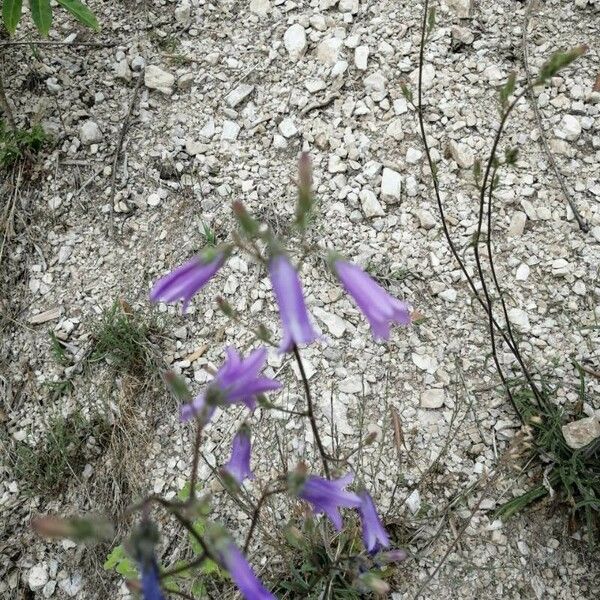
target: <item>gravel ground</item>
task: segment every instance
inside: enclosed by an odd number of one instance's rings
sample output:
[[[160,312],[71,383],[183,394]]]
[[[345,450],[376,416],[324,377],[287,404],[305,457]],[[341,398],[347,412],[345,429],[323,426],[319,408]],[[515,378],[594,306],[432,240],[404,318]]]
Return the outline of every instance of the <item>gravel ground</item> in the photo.
[[[394,295],[408,299],[427,320],[408,330],[395,330],[389,345],[374,344],[362,317],[316,257],[307,259],[302,273],[307,299],[326,340],[303,350],[328,445],[351,450],[363,429],[378,432],[379,440],[360,456],[368,483],[396,536],[415,556],[400,569],[394,598],[413,598],[465,523],[469,526],[422,598],[532,598],[590,599],[599,597],[598,559],[556,506],[545,501],[503,525],[491,516],[495,507],[530,487],[538,471],[504,472],[488,486],[486,473],[493,472],[520,425],[497,383],[486,326],[443,237],[413,107],[401,96],[402,81],[415,89],[422,4],[409,2],[352,0],[147,2],[89,2],[104,26],[99,39],[117,43],[110,48],[9,47],[1,63],[8,93],[19,121],[40,121],[57,145],[34,170],[22,175],[17,192],[3,196],[3,206],[14,206],[16,236],[7,241],[3,259],[3,312],[9,317],[0,358],[4,397],[2,421],[8,437],[36,445],[51,415],[81,407],[116,412],[127,379],[107,387],[105,370],[73,372],[75,388],[57,400],[49,396],[46,383],[66,378],[50,351],[49,329],[67,344],[77,363],[87,351],[94,322],[116,298],[123,298],[138,312],[147,314],[150,283],[201,248],[204,223],[223,241],[232,225],[230,202],[238,198],[283,236],[294,208],[297,155],[307,149],[314,163],[317,212],[308,241],[337,250],[387,280]],[[573,411],[579,399],[575,360],[598,373],[600,220],[600,92],[592,90],[600,69],[600,2],[550,0],[533,7],[529,31],[529,61],[533,74],[555,49],[588,43],[589,53],[536,94],[545,134],[572,199],[591,228],[587,234],[579,230],[540,142],[532,105],[523,99],[507,129],[503,144],[520,149],[516,167],[502,173],[495,199],[495,261],[525,357],[556,386],[556,401]],[[426,121],[452,233],[472,272],[475,268],[469,246],[477,224],[472,162],[487,155],[498,117],[496,88],[514,68],[523,77],[522,42],[525,3],[514,0],[476,1],[442,1],[425,55]],[[103,486],[101,463],[79,472],[59,499],[25,497],[7,464],[1,484],[0,597],[5,598],[102,598],[97,575],[82,566],[83,552],[68,543],[45,543],[32,537],[27,527],[31,514],[102,508],[92,491]],[[170,325],[158,344],[165,360],[197,389],[208,379],[206,367],[219,366],[224,342],[249,350],[254,337],[219,314],[212,297],[221,292],[237,309],[276,328],[277,316],[266,271],[237,254],[183,318],[174,307],[159,306],[155,312]],[[191,430],[179,423],[173,402],[162,395],[138,417],[144,422],[144,490],[173,495],[185,484]],[[270,414],[256,417],[256,471],[265,478],[280,461],[275,436],[290,466],[302,458],[316,463],[309,428]],[[232,530],[246,531],[247,520],[218,493],[209,465],[221,462],[240,415],[220,413],[210,427],[201,479],[218,495],[218,510]],[[271,353],[268,372],[287,381],[283,398],[291,407],[302,402],[298,376],[289,361]],[[53,40],[97,41],[57,12]],[[582,416],[600,416],[599,380],[590,375]],[[392,442],[391,407],[400,415],[406,446],[400,464]],[[129,125],[115,172],[114,200],[111,181],[114,154],[125,122]],[[501,362],[510,369],[512,356],[501,352]],[[135,86],[145,65],[144,85]],[[436,468],[423,475],[440,454]]]

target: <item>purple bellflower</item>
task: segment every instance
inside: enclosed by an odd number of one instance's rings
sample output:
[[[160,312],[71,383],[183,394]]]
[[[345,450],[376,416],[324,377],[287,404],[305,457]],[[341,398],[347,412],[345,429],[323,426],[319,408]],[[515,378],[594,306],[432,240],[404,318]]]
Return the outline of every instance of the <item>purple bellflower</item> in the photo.
[[[387,548],[390,543],[389,537],[377,513],[375,505],[370,495],[365,491],[360,491],[359,495],[361,503],[358,509],[361,520],[363,541],[367,550],[371,554],[375,554],[382,548]]]
[[[349,474],[336,480],[330,480],[317,476],[312,475],[306,478],[299,491],[298,496],[311,504],[315,513],[324,513],[331,521],[336,530],[340,531],[342,528],[342,519],[339,509],[340,507],[357,508],[361,505],[361,500],[359,496],[344,489],[348,485],[353,481],[353,475]]]
[[[406,326],[410,324],[411,320],[410,308],[408,304],[393,297],[358,266],[343,260],[338,259],[333,262],[333,269],[347,292],[351,295],[361,311],[370,323],[373,335],[376,340],[389,340],[390,323],[397,323]]]
[[[242,426],[234,438],[232,445],[232,452],[229,460],[223,468],[240,486],[245,479],[254,479],[254,475],[251,470],[250,465],[251,444],[249,428]]]
[[[258,579],[242,553],[231,541],[223,551],[219,553],[223,564],[241,593],[246,600],[276,600],[275,596],[268,591]]]
[[[282,254],[277,254],[269,260],[269,271],[272,284],[277,303],[284,332],[282,341],[279,348],[280,352],[289,352],[294,345],[308,344],[319,337],[311,323],[304,299],[301,284],[297,273],[287,257]]]
[[[206,285],[211,278],[218,272],[225,260],[224,252],[218,252],[209,259],[195,257],[188,261],[157,281],[151,291],[150,296],[151,302],[160,302],[171,303],[183,299],[182,313],[186,313],[190,302],[193,296]]]
[[[256,395],[281,388],[281,384],[276,380],[260,375],[267,357],[267,348],[259,348],[252,352],[247,358],[243,359],[233,347],[227,347],[226,352],[226,359],[205,392],[194,399],[192,403],[181,407],[181,418],[185,421],[196,415],[204,413],[206,423],[213,416],[215,404],[232,404],[243,403],[252,411],[256,408]]]
[[[140,562],[141,581],[142,600],[164,600],[164,596],[160,587],[160,581],[158,569],[156,562],[152,557],[152,559],[143,561]]]

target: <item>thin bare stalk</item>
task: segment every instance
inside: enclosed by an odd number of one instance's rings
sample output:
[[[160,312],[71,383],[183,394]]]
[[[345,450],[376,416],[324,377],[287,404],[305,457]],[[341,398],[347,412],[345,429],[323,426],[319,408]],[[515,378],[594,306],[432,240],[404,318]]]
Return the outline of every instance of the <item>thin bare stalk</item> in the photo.
[[[110,230],[110,234],[114,235],[114,202],[116,191],[116,185],[117,169],[120,156],[129,126],[144,77],[145,72],[142,70],[138,76],[138,79],[134,88],[127,113],[123,121],[115,152],[113,157],[112,168],[110,187],[110,220],[109,224]]]
[[[425,46],[427,30],[427,21],[429,9],[429,0],[425,0],[424,5],[419,56],[418,79],[418,96],[417,113],[420,130],[426,156],[432,175],[435,196],[442,223],[443,232],[451,251],[464,275],[473,294],[486,313],[490,327],[498,332],[516,358],[536,398],[540,402],[540,395],[536,385],[515,344],[514,340],[504,330],[497,321],[493,313],[490,299],[483,277],[482,282],[484,297],[480,294],[459,253],[451,237],[445,215],[444,207],[441,197],[436,169],[432,159],[429,145],[426,134],[423,116],[423,89],[422,82]],[[527,91],[527,87],[516,97],[502,116],[501,123],[496,133],[481,188],[485,203],[485,193],[496,151],[507,119],[517,103]],[[497,355],[494,360],[498,367]],[[494,345],[491,352],[496,353]],[[480,214],[480,219],[484,215]]]
[[[326,452],[323,445],[315,418],[314,409],[310,388],[298,347],[295,343],[293,346],[293,352],[297,362],[304,387],[307,404],[307,416],[309,420],[314,438],[320,454],[326,476],[329,480],[331,477]]]
[[[112,42],[102,42],[98,43],[94,42],[67,42],[44,40],[18,40],[14,41],[8,41],[0,43],[0,49],[9,47],[26,46],[36,46],[59,47],[77,47],[100,48],[108,48],[118,46],[121,42],[116,41]]]
[[[498,128],[496,132],[486,167],[480,191],[480,195],[478,229],[475,250],[477,266],[488,308],[490,332],[493,328],[493,313],[491,301],[486,284],[478,251],[488,182],[492,193],[493,189],[494,176],[490,178],[494,165],[496,151],[509,116],[518,103],[528,92],[530,87],[526,86],[513,100],[503,114]],[[506,342],[510,341],[509,347],[517,360],[539,407],[543,406],[543,398],[521,355],[518,345],[514,337],[505,304],[502,299],[502,304],[507,327],[507,333],[501,330],[503,337]],[[505,387],[513,405],[519,413],[509,388]],[[502,290],[498,284],[497,290],[501,298],[503,298]],[[488,230],[488,239],[492,232]],[[492,352],[496,351],[493,345]]]
[[[202,554],[190,562],[168,570],[166,570],[160,574],[160,579],[164,579],[169,577],[174,576],[199,566],[207,560],[208,556],[203,552]]]
[[[510,388],[507,384],[507,380],[499,361],[496,347],[495,328],[492,320],[493,314],[493,306],[492,299],[489,293],[483,270],[483,267],[480,255],[479,248],[484,212],[485,195],[483,195],[483,202],[480,202],[477,231],[475,243],[474,252],[477,268],[483,291],[488,307],[488,325],[490,337],[490,342],[493,360],[498,374],[509,399],[516,413],[517,413],[521,419],[521,415]],[[497,169],[494,169],[489,187],[490,195],[492,195]],[[490,240],[491,232],[488,225],[487,239]],[[484,191],[485,180],[481,187]],[[508,326],[509,321],[507,316],[506,321]],[[491,213],[487,215],[490,217]]]
[[[247,534],[243,549],[245,555],[248,551],[249,547],[256,528],[258,524],[261,510],[263,505],[270,496],[286,491],[286,487],[283,488],[278,488],[269,490],[268,488],[263,492],[256,505],[253,512],[250,527]]]
[[[565,198],[571,209],[581,231],[585,233],[589,231],[589,225],[579,212],[568,190],[564,177],[560,171],[553,153],[549,146],[545,129],[535,95],[533,93],[532,81],[529,63],[528,40],[528,27],[533,7],[534,0],[529,0],[524,16],[522,42],[523,63],[529,90],[529,98],[537,124],[540,135],[540,142],[547,156],[553,171]]]
[[[194,502],[196,495],[196,488],[198,476],[198,469],[200,454],[200,449],[202,438],[203,425],[201,420],[198,420],[197,425],[196,434],[194,442],[191,474],[190,481],[190,493],[188,503],[191,504]]]

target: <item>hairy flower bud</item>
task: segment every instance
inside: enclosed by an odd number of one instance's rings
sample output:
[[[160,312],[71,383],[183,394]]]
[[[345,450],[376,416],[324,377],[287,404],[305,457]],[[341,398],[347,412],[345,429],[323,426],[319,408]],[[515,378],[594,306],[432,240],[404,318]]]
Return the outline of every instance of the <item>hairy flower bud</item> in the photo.
[[[253,238],[257,236],[259,232],[259,224],[249,213],[244,205],[241,201],[234,201],[232,205],[233,211],[240,228],[245,235],[250,238]]]
[[[296,224],[301,229],[307,228],[306,227],[313,204],[312,181],[312,171],[311,162],[308,153],[304,152],[300,155],[299,165],[298,200],[296,210]]]
[[[41,536],[49,538],[67,538],[79,542],[85,542],[105,540],[113,538],[114,530],[112,523],[106,519],[98,516],[61,518],[53,516],[35,517],[31,522],[32,528]]]

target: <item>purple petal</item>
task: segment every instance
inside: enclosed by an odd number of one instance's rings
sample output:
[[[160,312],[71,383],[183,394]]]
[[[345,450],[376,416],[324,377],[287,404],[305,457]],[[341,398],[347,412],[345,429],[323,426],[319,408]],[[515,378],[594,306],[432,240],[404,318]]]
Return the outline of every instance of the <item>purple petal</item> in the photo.
[[[382,548],[388,547],[390,543],[389,537],[378,515],[373,501],[370,495],[366,491],[362,491],[359,495],[361,502],[359,509],[361,520],[363,541],[369,553],[374,554]]]
[[[311,324],[297,272],[285,255],[279,254],[270,259],[269,266],[269,271],[274,293],[278,306],[283,329],[283,337],[280,347],[280,352],[288,352],[293,345],[308,344],[317,339],[318,335]]]
[[[339,507],[354,508],[358,508],[361,504],[361,500],[358,495],[343,489],[354,479],[351,473],[337,480],[328,480],[314,475],[307,478],[299,492],[299,497],[310,503],[315,513],[325,513],[329,518],[336,529],[340,531],[342,524],[342,520],[339,511]]]
[[[209,262],[204,262],[198,257],[193,258],[157,281],[150,292],[150,298],[152,302],[162,301],[168,303],[183,300],[183,312],[185,313],[193,296],[204,287],[220,268],[224,261],[223,253],[219,253]]]
[[[222,560],[233,581],[246,600],[276,600],[275,596],[268,591],[257,578],[249,564],[239,549],[231,542],[225,551],[221,553]]]
[[[141,588],[143,600],[164,600],[164,596],[161,589],[158,568],[155,560],[140,562],[139,567],[141,575]]]
[[[393,297],[358,266],[342,260],[337,260],[334,264],[334,269],[344,288],[353,298],[358,307],[368,320],[372,330],[375,340],[389,340],[390,326],[393,322],[402,325],[409,325],[411,320],[409,305]]]
[[[198,416],[202,418],[205,425],[209,422],[216,410],[214,406],[208,406],[206,403],[206,398],[204,394],[198,394],[191,403],[183,405],[180,410],[180,418],[183,422],[188,421]]]
[[[230,459],[223,467],[236,481],[240,486],[246,478],[253,479],[254,475],[251,470],[250,465],[251,443],[249,434],[244,427],[235,435],[232,445],[232,453]]]

